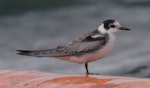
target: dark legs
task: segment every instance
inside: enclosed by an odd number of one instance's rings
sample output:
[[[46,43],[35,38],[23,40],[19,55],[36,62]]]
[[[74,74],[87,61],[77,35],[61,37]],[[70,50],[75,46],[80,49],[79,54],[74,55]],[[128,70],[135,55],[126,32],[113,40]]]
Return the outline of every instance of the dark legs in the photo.
[[[89,74],[88,67],[88,63],[85,63],[86,72],[86,76],[90,75]]]
[[[89,73],[88,68],[88,63],[85,63],[86,75],[87,78],[89,74],[94,75],[99,75],[99,73]]]

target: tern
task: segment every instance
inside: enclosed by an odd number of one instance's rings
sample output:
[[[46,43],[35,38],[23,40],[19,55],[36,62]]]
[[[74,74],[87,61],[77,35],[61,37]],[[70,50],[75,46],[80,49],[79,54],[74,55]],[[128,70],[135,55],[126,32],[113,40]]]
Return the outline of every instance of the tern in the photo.
[[[63,45],[60,45],[56,47],[51,49],[39,50],[17,50],[17,54],[22,55],[28,56],[41,57],[51,57],[62,60],[73,62],[81,64],[83,63],[85,64],[86,74],[87,75],[89,75],[90,74],[88,68],[88,63],[94,61],[98,60],[102,58],[107,55],[109,51],[113,48],[115,40],[115,34],[121,30],[130,30],[129,28],[123,27],[121,25],[118,21],[111,19],[109,19],[102,22],[99,27],[91,32],[79,37],[68,43]]]

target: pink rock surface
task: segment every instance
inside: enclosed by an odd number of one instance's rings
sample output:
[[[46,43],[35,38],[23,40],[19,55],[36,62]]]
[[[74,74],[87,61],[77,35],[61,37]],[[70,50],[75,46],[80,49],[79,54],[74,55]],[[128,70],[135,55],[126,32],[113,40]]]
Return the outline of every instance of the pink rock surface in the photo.
[[[5,70],[1,70],[0,73],[0,88],[150,88],[150,79],[142,78],[135,78],[127,77],[109,76],[91,75],[88,76],[88,77],[84,75],[70,75],[56,74],[46,73],[35,71],[19,71]]]

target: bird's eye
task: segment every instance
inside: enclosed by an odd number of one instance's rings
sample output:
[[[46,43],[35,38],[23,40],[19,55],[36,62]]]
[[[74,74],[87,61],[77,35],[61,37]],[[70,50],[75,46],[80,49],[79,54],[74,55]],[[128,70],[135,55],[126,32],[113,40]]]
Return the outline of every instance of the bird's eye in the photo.
[[[110,28],[114,28],[116,26],[112,24],[109,25]]]

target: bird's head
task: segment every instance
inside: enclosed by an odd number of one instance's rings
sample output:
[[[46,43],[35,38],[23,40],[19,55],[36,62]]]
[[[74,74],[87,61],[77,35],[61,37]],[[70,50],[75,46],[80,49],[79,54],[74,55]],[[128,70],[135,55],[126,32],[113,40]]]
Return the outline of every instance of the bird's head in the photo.
[[[119,22],[111,19],[110,19],[108,20],[103,21],[103,22],[98,28],[98,30],[102,33],[111,33],[115,34],[117,32],[121,30],[131,30],[127,28],[121,26]]]

